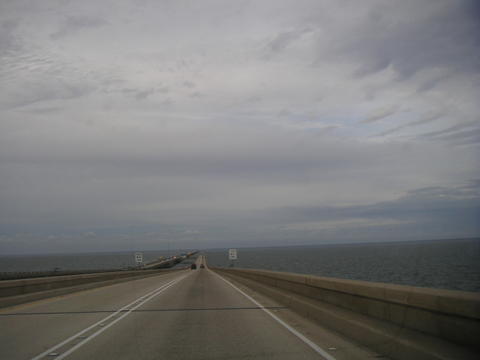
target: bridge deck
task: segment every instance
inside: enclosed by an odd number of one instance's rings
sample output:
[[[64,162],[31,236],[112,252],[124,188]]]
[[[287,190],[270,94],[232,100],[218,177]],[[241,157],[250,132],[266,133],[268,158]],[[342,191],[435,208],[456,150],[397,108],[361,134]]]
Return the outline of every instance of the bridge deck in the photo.
[[[187,270],[119,284],[17,306],[0,311],[0,357],[7,359],[156,359],[230,359],[234,358],[251,359],[355,359],[372,358],[375,354],[323,329],[265,298],[244,289],[237,289],[218,275],[206,268],[193,271]],[[262,309],[261,305],[266,306],[276,319]],[[315,343],[308,345],[305,336]],[[247,297],[253,295],[257,304]],[[282,325],[278,320],[284,321],[291,325]]]

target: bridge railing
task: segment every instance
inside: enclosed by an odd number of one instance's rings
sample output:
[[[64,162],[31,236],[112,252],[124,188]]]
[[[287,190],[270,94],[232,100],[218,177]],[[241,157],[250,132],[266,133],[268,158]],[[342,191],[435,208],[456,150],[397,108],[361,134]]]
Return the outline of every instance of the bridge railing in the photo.
[[[122,269],[101,269],[69,270],[60,270],[38,271],[26,271],[4,272],[0,272],[0,280],[12,280],[32,278],[49,277],[56,276],[77,275],[84,274],[103,273],[123,271],[130,271],[136,269],[133,267]]]
[[[476,293],[390,284],[322,277],[262,270],[221,268],[211,268],[237,280],[266,294],[278,301],[307,316],[318,320],[323,324],[359,341],[374,344],[383,352],[387,352],[387,347],[396,342],[396,349],[410,351],[413,346],[424,346],[429,340],[428,335],[463,346],[480,350],[478,335],[480,331],[480,294]],[[441,349],[431,345],[432,351],[442,352]],[[419,341],[422,334],[428,336]],[[335,312],[336,308],[344,312]]]
[[[112,284],[120,282],[162,274],[178,270],[163,269],[161,270],[151,270],[117,271],[89,273],[85,273],[74,275],[52,276],[47,276],[35,278],[8,280],[0,281],[0,307],[9,306],[73,292]]]

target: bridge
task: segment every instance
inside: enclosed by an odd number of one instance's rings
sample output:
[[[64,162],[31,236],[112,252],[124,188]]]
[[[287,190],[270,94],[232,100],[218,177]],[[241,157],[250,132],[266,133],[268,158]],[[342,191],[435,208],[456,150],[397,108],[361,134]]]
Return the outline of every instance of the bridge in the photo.
[[[145,270],[150,269],[157,269],[168,268],[172,267],[197,254],[197,250],[192,252],[187,253],[169,257],[167,258],[160,257],[160,258],[146,264],[141,267]]]
[[[374,359],[477,359],[479,350],[480,295],[472,293],[363,282],[257,270],[209,268],[205,256],[197,256],[197,269],[144,270],[135,272],[77,275],[35,279],[10,280],[0,282],[0,338],[0,359],[234,359]]]

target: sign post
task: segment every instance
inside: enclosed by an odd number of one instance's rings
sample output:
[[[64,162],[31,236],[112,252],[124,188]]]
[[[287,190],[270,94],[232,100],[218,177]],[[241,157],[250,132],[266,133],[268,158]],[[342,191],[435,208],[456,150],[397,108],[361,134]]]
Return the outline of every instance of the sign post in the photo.
[[[134,254],[135,258],[135,262],[138,267],[140,267],[143,263],[143,253],[141,252],[137,252]]]
[[[229,257],[230,262],[231,260],[230,267],[234,267],[234,261],[238,259],[237,253],[237,249],[229,249],[228,255]]]

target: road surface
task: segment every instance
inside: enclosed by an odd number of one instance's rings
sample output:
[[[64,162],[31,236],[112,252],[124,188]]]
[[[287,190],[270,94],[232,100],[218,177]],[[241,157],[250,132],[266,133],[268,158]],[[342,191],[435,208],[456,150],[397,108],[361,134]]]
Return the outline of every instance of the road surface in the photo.
[[[258,302],[259,297],[240,288],[207,268],[195,270],[185,270],[90,290],[4,309],[0,313],[0,358],[7,359],[151,359],[322,359],[371,358],[372,353],[316,328],[310,323],[305,324],[278,304],[264,301]],[[199,263],[205,260],[199,256]]]

